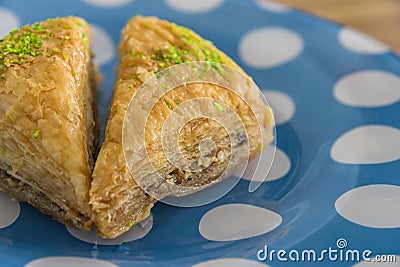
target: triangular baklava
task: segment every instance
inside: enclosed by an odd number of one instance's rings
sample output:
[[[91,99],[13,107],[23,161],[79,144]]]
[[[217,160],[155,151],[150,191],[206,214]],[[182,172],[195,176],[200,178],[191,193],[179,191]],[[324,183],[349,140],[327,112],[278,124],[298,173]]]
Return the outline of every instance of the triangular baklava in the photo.
[[[12,32],[0,40],[0,189],[18,200],[27,202],[46,214],[65,224],[88,230],[93,227],[89,197],[92,169],[94,164],[95,136],[95,101],[97,90],[97,73],[93,65],[90,49],[91,33],[89,25],[83,19],[75,17],[51,19],[25,26]]]
[[[142,176],[144,169],[140,161],[144,154],[147,153],[155,167],[168,184],[196,187],[211,183],[223,172],[230,157],[231,144],[239,148],[248,141],[251,159],[257,155],[273,138],[273,122],[271,110],[262,102],[259,91],[246,86],[240,89],[239,94],[229,93],[223,88],[209,84],[187,84],[168,94],[157,103],[149,114],[146,126],[146,150],[128,151],[128,154],[139,159],[133,169],[129,170],[123,147],[123,125],[126,113],[133,96],[144,83],[168,67],[183,63],[202,61],[226,64],[237,70],[250,79],[232,60],[210,43],[188,29],[153,17],[144,17],[138,16],[131,19],[123,29],[119,46],[120,61],[117,70],[117,76],[114,95],[104,141],[95,166],[90,194],[90,199],[94,214],[94,219],[98,233],[105,238],[113,238],[129,230],[133,225],[148,217],[155,200],[152,193],[169,196],[168,192],[162,192],[162,187],[155,186],[150,182],[148,189],[155,192],[147,192],[137,183],[137,179],[151,181],[152,172]],[[215,146],[199,165],[207,165],[200,171],[188,171],[177,168],[166,159],[161,140],[161,132],[168,115],[182,103],[190,99],[208,97],[219,101],[208,107],[218,113],[225,114],[221,102],[228,106],[237,113],[248,133],[235,131],[230,138],[217,122],[206,118],[192,120],[182,129],[178,142],[182,153],[189,159],[199,158],[199,141],[209,138],[214,141]],[[137,115],[131,113],[133,121],[144,115],[138,102]],[[257,114],[253,114],[242,98],[252,105]],[[185,195],[178,192],[172,191],[170,195]],[[209,64],[209,67],[219,69],[218,65]],[[236,165],[242,158],[233,159]]]

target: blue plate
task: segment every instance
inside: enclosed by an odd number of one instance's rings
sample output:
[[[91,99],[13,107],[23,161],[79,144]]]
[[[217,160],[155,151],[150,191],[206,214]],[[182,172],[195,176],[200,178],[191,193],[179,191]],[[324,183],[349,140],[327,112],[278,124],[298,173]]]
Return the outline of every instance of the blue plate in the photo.
[[[325,266],[369,266],[367,261],[400,261],[400,229],[400,119],[400,60],[385,45],[361,33],[267,1],[213,0],[119,0],[19,1],[1,0],[0,5],[0,35],[4,35],[12,28],[51,17],[71,15],[81,16],[93,25],[96,60],[104,76],[100,96],[100,112],[104,128],[113,87],[116,52],[120,31],[130,17],[137,14],[157,16],[189,27],[213,42],[241,65],[253,78],[266,95],[275,112],[277,124],[277,156],[267,182],[254,192],[249,193],[249,180],[242,179],[234,189],[218,201],[196,208],[179,208],[160,203],[155,206],[151,218],[117,240],[107,241],[67,228],[25,204],[12,202],[4,194],[0,194],[0,266],[193,266],[279,266],[290,263],[294,266],[311,266],[320,262]]]

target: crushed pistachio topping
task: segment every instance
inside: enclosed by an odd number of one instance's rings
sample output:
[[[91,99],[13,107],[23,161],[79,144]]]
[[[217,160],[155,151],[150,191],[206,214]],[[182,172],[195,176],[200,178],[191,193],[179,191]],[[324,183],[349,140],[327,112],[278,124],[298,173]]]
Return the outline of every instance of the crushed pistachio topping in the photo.
[[[40,135],[40,132],[39,131],[35,131],[33,135],[34,139],[38,139]]]
[[[224,110],[223,106],[219,103],[217,102],[215,102],[213,103],[216,108],[220,111],[223,111]]]
[[[173,106],[169,103],[166,101],[165,102],[166,106],[171,110],[173,109]]]
[[[146,59],[149,57],[156,60],[158,67],[165,68],[171,65],[175,64],[190,63],[193,59],[193,55],[198,60],[210,62],[210,64],[204,66],[203,71],[207,72],[213,68],[217,70],[222,75],[223,70],[219,63],[224,63],[224,58],[212,44],[211,42],[200,38],[187,28],[173,24],[173,30],[182,37],[183,43],[178,46],[168,45],[156,48],[153,52],[147,55],[143,54],[139,54],[135,51],[131,51],[129,54],[134,57],[138,57],[141,59]]]
[[[19,30],[15,30],[11,31],[9,35],[0,40],[0,71],[6,67],[8,67],[14,64],[20,64],[24,62],[29,56],[34,57],[40,55],[40,49],[42,42],[55,35],[48,30],[42,27],[38,22],[30,26],[25,26]]]
[[[88,39],[87,35],[84,33],[82,33],[83,43],[86,47],[88,40]]]
[[[158,78],[162,77],[164,73],[160,72],[154,72],[155,76]]]
[[[185,44],[189,47],[193,47],[199,49],[195,53],[198,59],[202,59],[204,57],[205,61],[220,63],[223,63],[223,58],[216,48],[212,47],[212,42],[207,40],[202,39],[197,36],[190,30],[184,27],[174,24],[173,23],[173,27],[178,34],[180,34],[183,39]],[[183,54],[190,52],[183,50]],[[192,52],[194,51],[189,51]]]
[[[135,225],[133,222],[129,222],[128,226],[131,228],[132,227]]]
[[[43,42],[50,38],[55,37],[55,35],[52,29],[60,27],[64,29],[71,29],[70,25],[62,24],[61,22],[48,26],[38,22],[31,25],[26,25],[19,29],[11,31],[7,36],[0,40],[0,75],[8,67],[15,65],[19,65],[27,61],[31,60],[31,58],[41,55],[41,53],[45,54],[47,51],[40,51]],[[82,35],[84,45],[88,44],[88,38],[84,32]],[[59,48],[56,47],[52,50],[57,53],[61,53]],[[61,37],[65,40],[70,40],[71,36]],[[67,60],[70,56],[63,54],[64,59]],[[78,21],[77,26],[83,26]],[[50,22],[50,19],[46,20]]]

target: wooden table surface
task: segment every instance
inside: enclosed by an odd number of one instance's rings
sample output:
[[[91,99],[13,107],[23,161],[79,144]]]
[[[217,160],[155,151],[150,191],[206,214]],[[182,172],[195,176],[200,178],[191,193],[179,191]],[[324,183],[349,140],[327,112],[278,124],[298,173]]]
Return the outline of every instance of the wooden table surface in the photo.
[[[282,3],[296,8],[322,17],[345,25],[353,27],[366,33],[385,43],[400,55],[400,0],[275,0],[275,2]]]

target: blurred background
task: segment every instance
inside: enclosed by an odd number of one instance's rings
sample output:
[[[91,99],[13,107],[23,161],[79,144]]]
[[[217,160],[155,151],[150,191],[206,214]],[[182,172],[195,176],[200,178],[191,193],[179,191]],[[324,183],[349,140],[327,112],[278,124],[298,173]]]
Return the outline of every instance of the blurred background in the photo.
[[[368,34],[383,42],[389,46],[400,55],[400,0],[275,0],[275,2],[285,4],[318,16],[349,26],[351,26]]]

